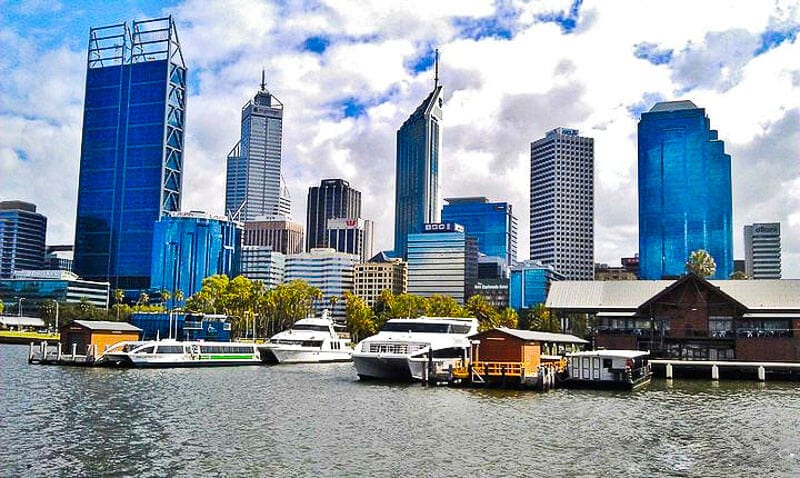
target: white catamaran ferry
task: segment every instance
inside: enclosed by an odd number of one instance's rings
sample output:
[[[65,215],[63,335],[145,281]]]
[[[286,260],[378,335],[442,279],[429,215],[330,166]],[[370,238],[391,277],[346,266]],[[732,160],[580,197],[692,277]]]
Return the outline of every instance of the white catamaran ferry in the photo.
[[[478,332],[478,322],[476,318],[421,317],[414,319],[390,319],[377,334],[359,342],[353,353],[353,360],[357,373],[361,379],[393,379],[397,380],[424,379],[426,366],[442,370],[462,359],[469,353],[470,341],[467,337]]]
[[[332,321],[326,309],[321,318],[308,318],[299,320],[289,329],[281,332],[271,337],[268,343],[259,345],[259,350],[263,361],[270,363],[308,363],[350,361],[353,349],[349,339],[342,337],[337,328],[343,328]]]
[[[261,363],[261,358],[256,345],[252,344],[232,342],[178,341],[172,339],[146,341],[127,341],[114,344],[98,358],[98,362],[113,365],[132,367],[169,367],[214,366],[252,365]]]

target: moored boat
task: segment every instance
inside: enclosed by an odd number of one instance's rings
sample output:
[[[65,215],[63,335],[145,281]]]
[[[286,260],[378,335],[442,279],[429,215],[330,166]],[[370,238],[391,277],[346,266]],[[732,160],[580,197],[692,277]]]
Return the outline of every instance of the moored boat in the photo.
[[[470,344],[468,336],[477,332],[478,323],[476,318],[422,317],[414,319],[390,319],[377,334],[359,342],[353,353],[353,360],[358,376],[362,379],[423,380],[427,369],[444,369],[466,358],[469,352]]]
[[[326,309],[320,318],[310,318],[302,319],[294,323],[292,327],[271,337],[268,343],[259,345],[262,361],[269,363],[314,363],[350,361],[353,349],[349,339],[341,336],[345,333],[336,329],[340,327],[333,322]]]
[[[649,362],[649,352],[634,350],[597,350],[595,351],[586,351],[567,354],[568,366],[568,377],[564,382],[565,386],[592,388],[613,388],[634,389],[651,382],[652,372]]]
[[[254,344],[230,342],[180,341],[172,339],[145,341],[124,341],[113,345],[97,359],[97,364],[114,365],[125,367],[178,367],[211,366],[253,365],[261,363],[260,353]]]

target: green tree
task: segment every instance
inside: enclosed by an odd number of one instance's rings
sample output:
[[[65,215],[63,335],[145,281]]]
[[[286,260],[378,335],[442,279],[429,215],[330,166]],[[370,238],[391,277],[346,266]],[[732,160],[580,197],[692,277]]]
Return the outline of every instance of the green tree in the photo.
[[[467,310],[463,307],[452,297],[438,294],[434,294],[425,301],[425,314],[432,317],[467,317],[469,314]]]
[[[554,332],[558,333],[562,332],[561,325],[559,319],[548,309],[541,303],[529,310],[528,322],[530,330],[549,332]]]
[[[741,271],[735,271],[730,275],[729,279],[734,280],[748,280],[749,278],[745,272]]]
[[[141,291],[141,292],[138,299],[136,303],[137,306],[148,305],[149,303],[150,298],[148,294],[144,291]]]
[[[500,326],[514,329],[519,327],[519,316],[515,310],[511,307],[507,307],[501,311],[500,311],[498,319],[499,325]]]
[[[0,301],[0,314],[2,314],[4,310],[4,305],[2,301]]]
[[[700,249],[691,253],[686,264],[686,268],[687,272],[694,273],[704,278],[713,275],[716,270],[716,264],[714,259],[706,250]]]
[[[362,339],[375,334],[378,329],[375,318],[373,316],[373,312],[366,304],[363,299],[348,291],[344,293],[346,320],[347,326],[353,343],[357,343]]]
[[[466,308],[470,316],[477,318],[479,325],[479,331],[489,330],[500,326],[499,316],[500,315],[495,307],[491,306],[483,296],[479,295],[473,295],[467,302]]]
[[[312,309],[314,302],[322,299],[322,293],[320,289],[311,286],[304,281],[296,280],[279,286],[263,294],[257,301],[257,310],[262,318],[262,328],[264,335],[271,336],[274,332],[288,328],[296,321],[308,316]]]
[[[425,298],[406,293],[395,296],[392,296],[391,300],[388,305],[388,318],[415,318],[425,314],[428,309],[428,304]]]

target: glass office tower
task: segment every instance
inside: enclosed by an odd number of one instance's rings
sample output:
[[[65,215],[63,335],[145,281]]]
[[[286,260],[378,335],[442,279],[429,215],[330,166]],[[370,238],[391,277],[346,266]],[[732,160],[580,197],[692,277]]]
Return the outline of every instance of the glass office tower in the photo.
[[[422,232],[423,223],[440,223],[439,160],[441,146],[440,133],[440,123],[442,119],[442,89],[437,80],[433,90],[396,133],[396,182],[394,256],[407,258],[407,243],[409,234]]]
[[[505,268],[509,267],[516,261],[517,245],[517,221],[512,212],[512,206],[505,202],[491,202],[485,197],[465,197],[461,198],[445,198],[446,203],[442,210],[442,222],[451,222],[458,223],[464,226],[466,233],[476,239],[480,253],[486,256],[501,258],[505,263]]]
[[[239,273],[239,264],[242,245],[243,229],[241,223],[196,211],[186,213],[169,213],[156,223],[151,240],[153,250],[150,285],[154,292],[167,291],[172,298],[169,304],[180,305],[175,300],[175,292],[181,291],[185,299],[201,290],[203,279],[213,275],[224,274],[232,278]]]
[[[328,244],[327,228],[329,219],[347,218],[356,219],[361,218],[361,192],[351,187],[348,181],[341,179],[323,179],[318,186],[310,187],[308,192],[306,238],[306,251],[316,248],[335,247]]]
[[[180,210],[182,181],[185,108],[186,68],[172,17],[144,21],[100,27],[90,29],[78,194],[74,269],[84,280],[109,280],[112,288],[135,291],[148,288],[150,281],[153,226],[165,213]]]
[[[47,217],[37,212],[34,204],[22,201],[0,201],[0,278],[11,278],[17,270],[36,270],[44,268],[46,230],[47,226]]]
[[[226,213],[241,221],[251,221],[261,217],[285,216],[291,213],[291,203],[288,193],[288,189],[282,181],[281,173],[283,109],[284,105],[267,89],[263,72],[261,87],[253,99],[242,107],[240,140],[227,156],[226,199]]]
[[[716,272],[711,279],[727,279],[733,271],[731,158],[724,150],[724,142],[718,139],[717,131],[710,129],[710,121],[705,112],[690,101],[660,102],[642,115],[638,127],[638,163],[640,279],[658,279],[682,275],[690,253],[699,249],[706,249],[716,262]]]

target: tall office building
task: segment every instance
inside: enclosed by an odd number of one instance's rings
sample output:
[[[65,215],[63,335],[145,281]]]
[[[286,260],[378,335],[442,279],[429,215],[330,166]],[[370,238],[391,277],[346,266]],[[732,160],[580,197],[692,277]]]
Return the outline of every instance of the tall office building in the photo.
[[[44,268],[46,231],[47,225],[47,217],[37,212],[34,204],[21,201],[1,201],[0,206],[0,278],[11,278],[16,270],[39,270]]]
[[[594,273],[594,143],[592,138],[580,136],[577,129],[557,128],[546,133],[544,138],[531,143],[530,214],[530,258],[552,266],[569,280],[593,280]]]
[[[134,21],[131,27],[121,24],[90,29],[78,194],[74,269],[84,280],[110,280],[113,289],[140,290],[150,286],[153,225],[166,213],[180,211],[181,197],[187,72],[172,16],[153,20]]]
[[[478,251],[475,239],[465,233],[463,226],[453,223],[433,223],[424,225],[422,233],[408,235],[408,293],[428,297],[441,294],[451,297],[462,304],[471,296],[478,276]]]
[[[440,193],[439,160],[441,147],[442,95],[442,87],[438,82],[438,52],[437,55],[436,78],[433,90],[403,124],[396,134],[396,177],[394,248],[394,256],[407,258],[407,248],[408,234],[422,233],[423,223],[440,223]]]
[[[505,262],[505,266],[509,267],[516,261],[517,249],[517,219],[512,212],[512,206],[505,202],[491,202],[485,197],[462,197],[445,199],[446,203],[442,210],[442,222],[454,222],[463,225],[467,234],[476,238],[480,254],[490,257],[499,257]]]
[[[745,261],[745,272],[749,279],[781,279],[781,248],[780,223],[755,223],[744,227]]]
[[[155,224],[152,240],[153,248],[151,283],[151,288],[157,291],[167,291],[172,297],[170,304],[179,304],[174,295],[180,290],[186,299],[201,290],[203,279],[213,275],[222,274],[232,277],[238,274],[242,235],[242,224],[223,217],[213,216],[203,212],[194,211],[186,213],[169,213]]]
[[[336,251],[330,248],[315,248],[308,252],[286,256],[285,282],[290,282],[294,280],[302,280],[322,291],[322,299],[315,302],[313,306],[315,315],[320,315],[324,309],[329,309],[334,320],[344,322],[346,318],[343,295],[345,291],[353,292],[353,286],[354,266],[360,261],[358,256]]]
[[[329,219],[336,218],[361,218],[361,192],[351,188],[348,182],[342,179],[323,179],[319,186],[310,187],[308,194],[306,240],[306,250],[309,251],[314,248],[334,247],[328,245],[326,231]]]
[[[297,254],[303,251],[303,227],[301,224],[294,222],[288,217],[283,217],[259,218],[244,223],[244,245],[253,246],[267,247],[274,251],[279,252],[285,255],[292,254]]]
[[[263,70],[260,89],[252,100],[248,101],[242,108],[240,140],[227,156],[226,198],[225,207],[228,214],[241,221],[250,221],[262,216],[276,216],[289,215],[291,208],[291,204],[288,192],[281,175],[281,151],[283,112],[284,106],[266,87]]]
[[[731,160],[715,130],[710,129],[710,121],[704,110],[690,101],[659,102],[642,115],[638,127],[638,175],[640,279],[660,279],[685,274],[685,265],[692,251],[705,249],[716,261],[716,272],[711,279],[727,279],[733,271]]]
[[[365,262],[373,257],[374,237],[374,221],[355,218],[337,218],[328,220],[326,232],[327,237],[326,242],[328,246],[338,251],[356,255],[360,257],[361,261]]]
[[[282,284],[284,280],[285,266],[285,255],[279,252],[273,251],[269,246],[252,246],[244,245],[242,251],[240,265],[240,270],[241,274],[251,280],[257,280],[263,283],[267,290],[273,289]]]
[[[509,306],[517,310],[534,308],[537,304],[545,304],[550,286],[553,281],[564,280],[564,276],[556,271],[552,265],[545,265],[537,261],[529,260],[517,263],[511,268],[509,290]]]

